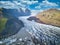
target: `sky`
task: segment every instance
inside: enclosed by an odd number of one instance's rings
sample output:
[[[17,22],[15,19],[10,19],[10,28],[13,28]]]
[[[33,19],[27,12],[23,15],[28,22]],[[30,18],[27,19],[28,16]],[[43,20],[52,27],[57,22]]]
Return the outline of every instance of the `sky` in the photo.
[[[11,9],[15,9],[16,8],[17,9],[22,8],[24,11],[26,7],[27,8],[31,10],[32,14],[34,13],[34,14],[39,12],[43,12],[41,11],[52,8],[55,8],[60,10],[60,0],[0,0],[0,7]]]

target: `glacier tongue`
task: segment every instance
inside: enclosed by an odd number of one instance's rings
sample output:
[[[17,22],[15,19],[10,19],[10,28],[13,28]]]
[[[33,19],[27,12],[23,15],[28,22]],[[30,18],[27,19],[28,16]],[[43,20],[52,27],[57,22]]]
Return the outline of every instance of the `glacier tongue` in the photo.
[[[26,30],[30,32],[31,30],[31,33],[36,33],[38,31],[43,32],[41,33],[48,35],[46,34],[51,35],[52,35],[60,36],[60,28],[58,27],[53,26],[44,24],[41,24],[33,21],[29,21],[25,19],[22,19],[23,24],[24,22],[24,27],[29,30]],[[57,34],[58,35],[56,35],[56,34]]]
[[[20,20],[24,23],[24,27],[16,34],[10,37],[9,38],[2,41],[0,41],[0,44],[3,44],[6,45],[4,44],[9,45],[60,45],[60,28],[58,27],[53,26],[44,24],[41,24],[33,21],[29,21],[25,18],[19,18],[19,20]]]
[[[26,29],[28,29],[26,31],[29,32],[31,35],[32,36],[32,40],[34,39],[34,40],[37,39],[36,41],[40,43],[42,43],[47,45],[60,45],[60,28],[59,27],[51,26],[52,25],[41,24],[33,21],[29,21],[25,19],[21,19],[24,24]],[[42,44],[39,44],[42,45]],[[35,39],[34,38],[35,38]],[[36,43],[36,42],[35,43]]]

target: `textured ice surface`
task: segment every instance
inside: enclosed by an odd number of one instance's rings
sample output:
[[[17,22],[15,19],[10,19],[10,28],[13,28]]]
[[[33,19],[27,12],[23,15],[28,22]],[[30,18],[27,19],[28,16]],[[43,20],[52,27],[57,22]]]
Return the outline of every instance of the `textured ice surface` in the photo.
[[[0,41],[0,44],[2,44],[2,43],[7,45],[11,45],[9,44],[14,45],[12,44],[16,45],[18,44],[21,45],[35,45],[33,44],[38,45],[38,44],[41,45],[60,45],[60,28],[58,27],[53,26],[49,25],[48,25],[37,23],[33,21],[29,21],[25,19],[21,19],[21,18],[19,19],[22,20],[23,24],[24,22],[24,26],[17,34],[10,37],[9,38],[2,41]]]

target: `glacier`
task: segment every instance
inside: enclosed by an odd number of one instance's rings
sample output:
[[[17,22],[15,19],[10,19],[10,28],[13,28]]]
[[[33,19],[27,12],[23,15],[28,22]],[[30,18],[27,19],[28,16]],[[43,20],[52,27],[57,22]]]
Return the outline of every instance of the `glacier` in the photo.
[[[60,45],[60,28],[58,27],[53,26],[44,24],[41,24],[33,21],[29,21],[25,19],[21,19],[25,26],[26,30],[26,31],[30,33],[33,41],[35,44],[46,45]],[[35,40],[36,38],[36,42]]]
[[[34,21],[30,21],[24,18],[19,18],[19,20],[21,20],[24,23],[24,27],[18,33],[12,36],[7,39],[5,39],[4,41],[0,41],[1,44],[3,42],[4,44],[6,43],[6,45],[9,45],[10,44],[13,45],[13,44],[16,45],[16,43],[20,44],[20,45],[60,45],[60,28],[59,27],[55,27],[56,26],[46,25],[46,24],[41,24],[41,23],[38,23]],[[21,43],[24,42],[24,44]],[[22,40],[23,40],[23,41]],[[22,41],[22,42],[21,42]]]

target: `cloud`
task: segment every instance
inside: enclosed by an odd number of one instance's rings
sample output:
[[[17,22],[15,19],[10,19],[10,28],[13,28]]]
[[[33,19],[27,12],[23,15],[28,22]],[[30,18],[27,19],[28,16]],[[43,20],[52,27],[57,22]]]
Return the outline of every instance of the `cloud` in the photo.
[[[34,13],[37,13],[44,10],[42,9],[55,8],[55,7],[59,6],[58,4],[50,2],[48,0],[46,0],[39,3],[38,1],[34,1],[35,0],[29,1],[29,0],[19,0],[19,1],[12,1],[12,2],[11,1],[0,1],[0,7],[4,7],[4,8],[12,8],[13,10],[14,8],[16,9],[16,8],[22,8],[25,11],[25,8],[29,8],[30,9],[33,15]],[[31,5],[33,6],[34,5],[34,7],[32,7],[32,9],[31,9]],[[37,4],[35,5],[35,4]],[[33,10],[32,9],[33,9]]]
[[[60,8],[57,9],[60,10]]]
[[[39,5],[34,8],[40,9],[43,8],[53,8],[59,6],[58,4],[50,2],[47,0],[43,1],[41,2],[43,3],[39,3]]]
[[[59,6],[55,3],[50,2],[46,0],[42,2],[42,5],[53,6]]]
[[[15,4],[9,1],[0,1],[0,7],[7,8],[16,8]]]
[[[42,6],[37,6],[34,8],[36,8],[40,9],[41,7]]]
[[[21,8],[19,7],[26,8],[30,8],[30,5],[36,4],[38,5],[33,8],[38,9],[45,8],[49,7],[49,8],[53,7],[57,7],[58,5],[55,3],[50,2],[46,0],[41,2],[40,4],[38,1],[35,1],[31,0],[33,1],[25,0],[21,0],[19,1],[11,1],[13,2],[9,1],[0,1],[0,7],[9,8]]]
[[[11,1],[13,2],[9,1],[0,1],[0,7],[7,8],[20,8],[20,7],[24,8],[28,8],[30,4],[31,5],[39,2],[37,1],[26,1],[22,0],[20,1]]]
[[[27,5],[25,5],[20,2],[16,1],[10,2],[12,1],[0,1],[0,9],[1,7],[6,8],[16,8],[25,7]]]
[[[41,12],[45,11],[41,9],[42,10],[31,10],[32,14],[31,12],[31,16],[34,16]]]
[[[25,3],[29,5],[34,4],[39,2],[37,1],[23,1],[21,2]]]

